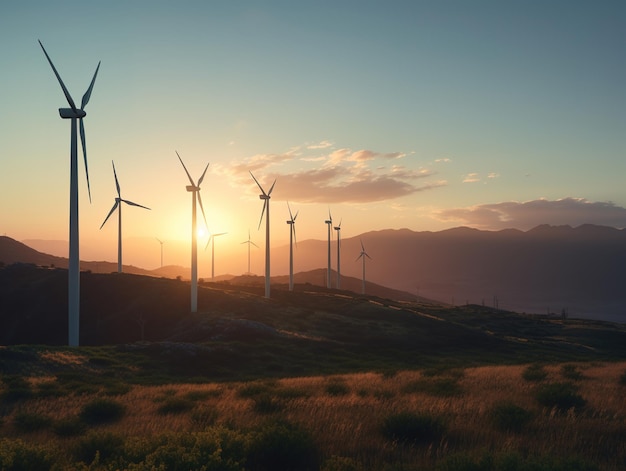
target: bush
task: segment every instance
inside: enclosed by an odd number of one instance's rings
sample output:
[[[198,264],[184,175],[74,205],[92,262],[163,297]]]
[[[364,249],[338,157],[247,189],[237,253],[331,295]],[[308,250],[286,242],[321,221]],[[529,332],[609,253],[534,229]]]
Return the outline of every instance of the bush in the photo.
[[[13,425],[16,430],[21,433],[29,433],[42,430],[50,426],[52,422],[51,418],[47,416],[39,414],[26,412],[17,412],[13,419]]]
[[[6,389],[2,395],[2,399],[8,402],[15,402],[21,400],[26,400],[33,397],[33,392],[29,383],[22,376],[14,375],[2,377],[2,379]]]
[[[188,399],[176,397],[171,397],[166,399],[160,407],[157,410],[158,413],[162,415],[171,414],[179,414],[184,413],[190,410],[194,407],[194,403]]]
[[[106,462],[112,460],[114,457],[123,455],[123,448],[124,442],[123,438],[110,432],[92,431],[78,441],[75,450],[75,455],[78,460],[90,465],[98,456],[100,462]]]
[[[80,419],[87,424],[91,425],[95,425],[114,422],[122,418],[125,413],[125,409],[124,405],[116,401],[109,399],[95,399],[84,406],[80,414]]]
[[[57,435],[61,437],[70,437],[77,436],[83,433],[85,429],[85,425],[77,418],[67,418],[58,421],[52,425],[52,431]]]
[[[491,417],[496,427],[502,431],[521,432],[532,418],[532,414],[530,412],[523,408],[511,403],[502,403],[495,406],[491,413]]]
[[[537,390],[536,395],[537,401],[543,406],[551,408],[555,408],[562,412],[573,408],[580,409],[586,405],[586,401],[582,396],[577,393],[577,388],[571,383],[550,383],[552,384],[547,384]]]
[[[437,378],[435,379],[421,379],[407,383],[401,390],[405,393],[423,393],[437,397],[454,397],[462,394],[462,389],[455,378]]]
[[[543,366],[535,364],[536,365],[531,365],[526,368],[522,374],[523,379],[529,382],[538,382],[542,381],[547,377],[547,373]]]
[[[424,414],[417,414],[409,412],[405,412],[392,415],[386,418],[383,423],[381,429],[383,436],[388,439],[399,443],[415,445],[432,443],[440,440],[445,432],[445,427],[443,421],[439,418]]]
[[[584,378],[583,374],[578,370],[577,366],[569,364],[566,364],[561,366],[561,374],[564,378],[576,381],[580,380]]]
[[[327,384],[325,389],[327,394],[331,396],[338,396],[347,395],[350,391],[348,386],[342,382],[334,381],[328,384]]]
[[[53,454],[47,449],[40,445],[33,445],[27,444],[21,440],[4,439],[0,439],[0,469],[4,471],[37,471],[51,468],[55,460]]]
[[[319,470],[319,453],[311,437],[308,432],[291,424],[282,422],[275,422],[266,425],[255,434],[250,445],[247,462],[247,469],[254,471],[271,471],[276,470],[287,471],[291,470],[306,471]]]
[[[254,403],[253,410],[258,413],[265,414],[269,414],[274,413],[279,411],[283,408],[283,404],[276,398],[269,394],[263,394],[258,396],[253,399]]]

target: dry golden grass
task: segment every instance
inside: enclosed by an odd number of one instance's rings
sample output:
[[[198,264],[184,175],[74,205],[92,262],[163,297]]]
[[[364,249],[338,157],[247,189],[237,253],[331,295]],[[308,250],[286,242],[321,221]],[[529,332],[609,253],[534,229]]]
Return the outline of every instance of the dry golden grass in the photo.
[[[626,369],[626,362],[618,363],[571,363],[583,377],[575,382],[587,404],[584,409],[562,413],[542,407],[535,398],[538,383],[522,380],[522,374],[528,365],[479,367],[449,372],[440,372],[433,376],[417,371],[403,371],[390,376],[377,373],[367,373],[322,377],[307,377],[245,383],[205,384],[184,384],[161,386],[135,386],[125,394],[112,399],[125,404],[126,413],[119,422],[99,427],[125,437],[151,435],[166,432],[199,431],[210,425],[221,425],[240,430],[250,430],[271,418],[280,418],[300,425],[309,431],[325,458],[336,456],[348,457],[367,469],[375,469],[391,459],[430,469],[440,458],[459,452],[479,457],[485,451],[513,451],[522,455],[581,456],[595,463],[603,470],[614,471],[625,468],[626,460],[626,387],[619,382]],[[384,419],[398,412],[425,413],[443,419],[447,431],[441,442],[426,446],[409,447],[390,442],[382,436],[380,429]],[[73,395],[59,398],[39,398],[26,401],[28,411],[57,420],[78,417],[83,406],[94,399],[94,395]],[[512,403],[530,412],[533,416],[526,429],[518,433],[499,430],[493,423],[492,412],[495,406],[503,403]],[[460,393],[447,395],[413,391],[410,386],[420,382],[436,381],[446,379],[460,387]],[[180,413],[164,414],[159,412],[159,406],[172,397],[188,399],[193,402],[193,409]],[[54,442],[60,447],[70,446],[71,440],[56,437],[50,430],[22,437],[26,440]],[[565,382],[561,365],[544,366],[547,377],[542,383]],[[4,420],[0,430],[0,437],[11,437],[14,433],[11,423],[12,416],[24,408],[16,407]],[[275,407],[267,410],[255,406],[260,397],[270,398]],[[197,418],[210,417],[208,423]]]

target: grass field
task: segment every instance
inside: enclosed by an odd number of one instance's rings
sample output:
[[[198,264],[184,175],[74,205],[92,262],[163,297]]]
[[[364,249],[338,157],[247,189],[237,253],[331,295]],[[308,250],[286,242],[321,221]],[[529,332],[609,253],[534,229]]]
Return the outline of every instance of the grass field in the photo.
[[[0,435],[0,469],[215,469],[423,470],[623,470],[626,466],[626,362],[547,363],[386,372],[376,372],[244,381],[143,385],[120,381],[93,381],[60,369],[59,375],[3,375]],[[84,356],[47,350],[58,364],[74,366],[84,361]]]

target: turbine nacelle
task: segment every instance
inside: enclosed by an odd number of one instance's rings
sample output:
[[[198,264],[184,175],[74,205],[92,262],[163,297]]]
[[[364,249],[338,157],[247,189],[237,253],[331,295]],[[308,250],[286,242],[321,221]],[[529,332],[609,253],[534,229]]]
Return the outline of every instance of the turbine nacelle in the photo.
[[[71,108],[59,108],[59,113],[61,118],[66,119],[78,119],[83,118],[87,115],[85,111],[81,109],[77,109],[75,110]]]
[[[197,186],[187,185],[186,188],[187,191],[190,192],[200,191],[200,187]]]

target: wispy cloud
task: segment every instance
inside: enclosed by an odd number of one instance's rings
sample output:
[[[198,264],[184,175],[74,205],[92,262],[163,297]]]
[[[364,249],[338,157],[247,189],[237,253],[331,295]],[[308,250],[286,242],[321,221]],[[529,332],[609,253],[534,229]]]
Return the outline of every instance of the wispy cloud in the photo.
[[[442,221],[454,221],[462,225],[467,225],[484,229],[497,230],[507,228],[515,228],[523,230],[528,230],[541,224],[578,226],[582,224],[595,224],[623,228],[626,224],[626,208],[618,206],[611,202],[591,202],[583,198],[569,197],[557,200],[540,199],[524,202],[505,202],[439,211],[434,213],[435,218]]]
[[[470,173],[466,175],[463,180],[463,183],[472,183],[479,182],[480,180],[479,174],[477,173]]]
[[[446,185],[443,181],[423,181],[434,175],[434,171],[424,168],[415,169],[395,164],[389,168],[380,163],[391,160],[396,161],[406,156],[405,152],[380,152],[364,149],[355,151],[349,148],[333,148],[329,141],[323,141],[319,144],[294,147],[283,154],[259,154],[232,164],[220,170],[236,184],[249,186],[249,171],[268,180],[281,180],[274,196],[287,195],[291,201],[332,203],[353,202],[362,203],[389,200]]]

